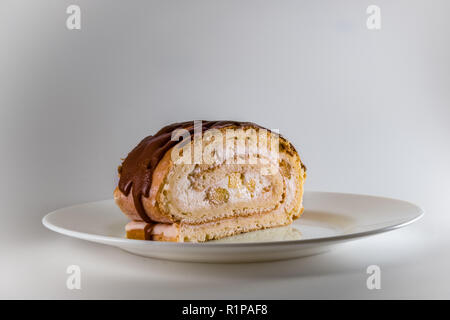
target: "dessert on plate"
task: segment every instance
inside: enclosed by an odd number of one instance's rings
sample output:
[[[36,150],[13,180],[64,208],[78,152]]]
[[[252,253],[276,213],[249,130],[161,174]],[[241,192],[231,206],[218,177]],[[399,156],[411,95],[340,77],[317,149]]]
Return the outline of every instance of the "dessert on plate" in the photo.
[[[288,140],[276,133],[253,123],[233,121],[189,121],[165,126],[154,135],[144,138],[128,155],[119,167],[119,183],[114,192],[114,199],[121,210],[131,221],[125,226],[127,238],[134,239],[185,242],[202,242],[262,229],[288,225],[303,213],[302,199],[306,170],[296,150]]]

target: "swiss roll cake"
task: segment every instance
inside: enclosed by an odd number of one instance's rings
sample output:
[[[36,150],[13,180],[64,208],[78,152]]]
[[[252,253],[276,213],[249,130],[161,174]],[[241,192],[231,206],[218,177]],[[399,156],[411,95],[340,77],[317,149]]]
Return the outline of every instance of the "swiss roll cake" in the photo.
[[[306,169],[293,145],[278,133],[249,122],[225,121],[189,121],[165,126],[155,134],[145,138],[128,154],[118,169],[119,183],[114,192],[114,198],[117,205],[130,221],[125,227],[127,238],[133,239],[184,242],[201,242],[218,239],[257,230],[288,225],[302,214],[303,185],[306,177]]]

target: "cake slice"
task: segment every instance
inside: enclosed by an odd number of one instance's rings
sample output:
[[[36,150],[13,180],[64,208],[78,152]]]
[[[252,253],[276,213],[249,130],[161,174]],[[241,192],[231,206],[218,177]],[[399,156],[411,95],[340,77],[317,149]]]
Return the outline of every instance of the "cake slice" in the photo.
[[[303,212],[302,199],[306,170],[296,150],[285,138],[255,124],[231,121],[204,121],[199,124],[192,121],[166,126],[153,136],[145,138],[128,155],[119,168],[120,183],[113,193],[118,207],[132,220],[126,226],[127,238],[134,239],[185,242],[202,242],[266,228],[288,225]]]

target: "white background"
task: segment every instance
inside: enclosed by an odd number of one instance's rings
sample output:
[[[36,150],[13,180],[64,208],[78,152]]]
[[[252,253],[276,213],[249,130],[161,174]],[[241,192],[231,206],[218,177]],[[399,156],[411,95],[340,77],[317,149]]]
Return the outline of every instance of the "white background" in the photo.
[[[0,298],[439,298],[450,298],[450,147],[450,3],[446,1],[376,1],[224,0],[96,1],[0,1],[0,226]],[[116,169],[121,160],[140,139],[171,122],[191,119],[233,119],[254,121],[270,128],[277,128],[296,145],[308,168],[306,189],[371,194],[394,197],[415,202],[427,210],[424,219],[404,229],[347,244],[342,249],[314,257],[273,263],[230,265],[189,264],[154,260],[134,256],[113,248],[64,237],[45,229],[40,220],[47,212],[77,203],[110,198],[117,182]],[[65,25],[68,4],[79,4],[82,11],[82,31],[68,31]],[[366,28],[366,7],[371,4],[380,5],[382,15],[382,30],[373,32]],[[382,273],[382,289],[370,291],[366,288],[366,267],[373,264],[380,265]],[[80,265],[82,273],[82,290],[66,289],[66,267],[72,264]]]

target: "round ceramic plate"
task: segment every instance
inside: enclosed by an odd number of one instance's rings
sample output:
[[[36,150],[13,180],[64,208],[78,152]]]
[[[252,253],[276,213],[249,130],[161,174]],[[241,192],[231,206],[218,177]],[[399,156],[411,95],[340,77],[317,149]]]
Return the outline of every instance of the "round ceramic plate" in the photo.
[[[305,213],[290,226],[251,232],[228,238],[204,243],[179,243],[125,239],[124,226],[128,221],[112,200],[98,201],[60,209],[46,215],[43,219],[43,223],[47,228],[68,236],[118,247],[132,253],[148,257],[180,261],[203,262],[244,262],[267,261],[295,258],[324,252],[344,242],[388,231],[408,225],[422,217],[423,209],[409,202],[387,198],[363,195],[322,192],[305,192],[304,199]]]

